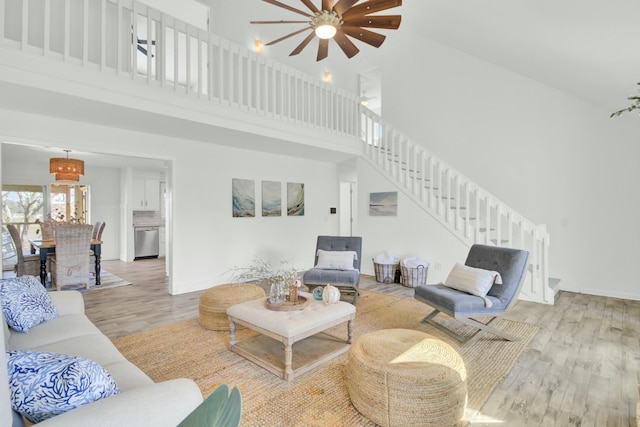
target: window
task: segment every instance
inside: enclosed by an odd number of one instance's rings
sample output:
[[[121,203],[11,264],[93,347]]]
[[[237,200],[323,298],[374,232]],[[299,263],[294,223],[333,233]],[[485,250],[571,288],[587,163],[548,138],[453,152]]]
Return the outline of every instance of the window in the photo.
[[[61,184],[51,184],[50,189],[50,207],[49,211],[50,217],[58,221],[64,221],[75,220],[81,223],[87,223],[87,208],[88,204],[87,201],[88,187],[85,185]]]
[[[15,224],[19,231],[22,238],[23,248],[28,247],[28,240],[38,238],[39,226],[36,225],[36,220],[43,221],[44,215],[45,187],[36,185],[3,185],[2,190],[2,216],[4,224]],[[12,242],[3,238],[3,259],[7,264],[15,256]]]

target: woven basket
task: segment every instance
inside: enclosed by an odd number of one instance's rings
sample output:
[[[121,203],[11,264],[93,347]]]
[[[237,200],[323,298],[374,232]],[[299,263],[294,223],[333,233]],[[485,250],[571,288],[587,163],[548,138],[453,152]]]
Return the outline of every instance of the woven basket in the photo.
[[[393,283],[395,278],[395,272],[399,267],[400,263],[390,264],[383,264],[377,263],[373,260],[375,274],[377,282],[386,283]]]
[[[428,270],[428,266],[423,266],[421,265],[416,268],[409,268],[402,266],[400,267],[401,273],[401,284],[406,287],[414,287],[418,285],[422,285],[426,284],[427,274]]]

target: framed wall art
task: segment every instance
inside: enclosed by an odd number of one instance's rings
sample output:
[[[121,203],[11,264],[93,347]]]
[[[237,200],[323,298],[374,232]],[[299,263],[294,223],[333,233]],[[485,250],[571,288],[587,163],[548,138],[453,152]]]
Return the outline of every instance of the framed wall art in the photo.
[[[280,182],[268,181],[262,181],[262,217],[276,217],[282,215],[282,186]]]
[[[287,183],[287,216],[303,216],[305,207],[304,198],[304,183]]]
[[[234,178],[232,181],[232,207],[233,217],[255,217],[255,180],[239,179]]]
[[[370,193],[369,212],[369,216],[397,216],[398,198],[398,192],[378,192],[376,193]]]

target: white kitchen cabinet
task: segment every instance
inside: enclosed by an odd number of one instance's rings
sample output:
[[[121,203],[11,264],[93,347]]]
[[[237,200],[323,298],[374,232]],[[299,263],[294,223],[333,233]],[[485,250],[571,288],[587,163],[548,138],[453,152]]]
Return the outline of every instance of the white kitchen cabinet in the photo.
[[[165,228],[166,227],[163,226],[159,227],[159,257],[165,257],[166,255],[166,237]]]
[[[160,211],[160,183],[159,179],[143,178],[133,178],[133,210],[154,211]]]

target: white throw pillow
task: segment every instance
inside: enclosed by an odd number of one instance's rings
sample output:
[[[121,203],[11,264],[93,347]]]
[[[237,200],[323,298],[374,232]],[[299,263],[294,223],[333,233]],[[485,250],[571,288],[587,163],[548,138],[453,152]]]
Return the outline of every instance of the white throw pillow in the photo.
[[[357,253],[354,251],[327,251],[318,249],[317,253],[318,259],[315,268],[321,269],[342,270],[354,270],[353,261],[357,259]]]
[[[448,287],[472,294],[483,298],[486,307],[492,307],[492,302],[485,296],[494,284],[503,284],[499,272],[471,267],[458,263],[456,263],[443,284]]]

